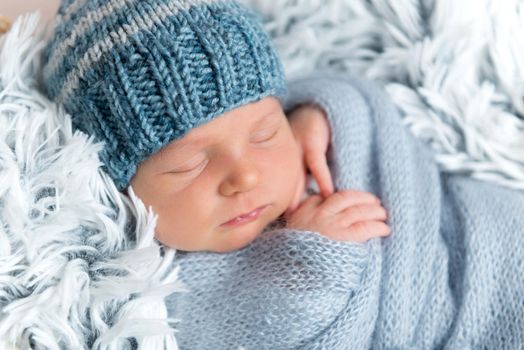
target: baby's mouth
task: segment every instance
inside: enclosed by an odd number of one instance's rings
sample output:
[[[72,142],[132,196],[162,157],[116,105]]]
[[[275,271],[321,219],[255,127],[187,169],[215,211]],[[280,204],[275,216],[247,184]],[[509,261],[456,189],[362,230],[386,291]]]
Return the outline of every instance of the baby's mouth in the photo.
[[[264,205],[255,209],[250,212],[243,214],[240,215],[220,225],[223,226],[234,226],[250,222],[256,220],[267,206],[268,205]]]

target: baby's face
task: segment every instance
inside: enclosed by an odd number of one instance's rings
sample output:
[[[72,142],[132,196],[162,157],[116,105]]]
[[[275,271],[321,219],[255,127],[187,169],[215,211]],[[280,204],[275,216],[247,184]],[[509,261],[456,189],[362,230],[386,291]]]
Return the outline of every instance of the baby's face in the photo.
[[[136,174],[131,181],[131,185],[136,194],[147,206],[151,205],[158,215],[156,238],[164,244],[176,249],[191,251],[203,250],[219,252],[228,252],[244,247],[256,238],[266,226],[289,208],[294,209],[299,203],[305,184],[305,170],[302,153],[293,135],[286,117],[278,100],[272,96],[259,101],[238,107],[192,130],[182,138],[172,142],[158,152],[139,164]],[[235,218],[263,207],[257,219],[232,225],[226,223]]]

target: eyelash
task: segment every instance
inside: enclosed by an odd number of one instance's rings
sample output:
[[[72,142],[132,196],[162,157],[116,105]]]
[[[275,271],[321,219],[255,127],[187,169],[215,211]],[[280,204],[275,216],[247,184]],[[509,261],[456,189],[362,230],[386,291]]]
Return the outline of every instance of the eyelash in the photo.
[[[260,143],[268,141],[276,136],[278,132],[278,129],[274,132],[268,137],[258,141],[255,141],[255,143]]]
[[[207,164],[207,161],[204,160],[204,161],[194,168],[186,170],[182,170],[174,171],[171,173],[179,174],[183,174],[190,173],[194,171],[199,170],[203,167],[203,165]],[[277,135],[279,130],[278,129],[268,137],[262,140],[254,142],[257,143],[261,143],[266,142],[272,139]]]
[[[174,171],[171,173],[180,174],[190,173],[197,170],[199,170],[202,166],[202,164],[207,164],[207,161],[205,160],[198,165],[194,168],[186,170],[180,170]]]

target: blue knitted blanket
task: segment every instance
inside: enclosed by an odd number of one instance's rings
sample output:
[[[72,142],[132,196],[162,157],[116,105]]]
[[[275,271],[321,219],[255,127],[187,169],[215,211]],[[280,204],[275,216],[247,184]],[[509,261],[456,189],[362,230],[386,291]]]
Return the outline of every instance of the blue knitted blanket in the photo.
[[[177,252],[175,263],[181,267],[179,278],[189,289],[188,293],[175,293],[166,300],[171,317],[178,318],[176,338],[182,349],[391,349],[524,349],[524,193],[466,177],[440,172],[429,149],[408,132],[387,95],[379,88],[368,82],[349,77],[318,75],[291,82],[286,111],[301,102],[316,102],[326,110],[332,131],[332,145],[329,156],[336,190],[353,188],[372,192],[379,196],[388,212],[392,234],[385,239],[374,239],[364,244],[334,241],[314,232],[270,227],[248,247],[228,254],[204,252]]]

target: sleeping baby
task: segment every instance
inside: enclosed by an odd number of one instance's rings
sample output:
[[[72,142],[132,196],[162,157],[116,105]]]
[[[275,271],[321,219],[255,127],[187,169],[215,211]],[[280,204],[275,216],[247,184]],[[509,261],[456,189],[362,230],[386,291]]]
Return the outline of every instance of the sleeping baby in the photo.
[[[51,94],[66,105],[74,103],[77,127],[106,141],[106,153],[101,157],[120,190],[127,191],[128,184],[146,206],[151,206],[158,215],[156,238],[165,245],[178,250],[227,252],[244,247],[257,237],[268,224],[280,217],[297,209],[306,185],[306,163],[319,180],[323,195],[312,196],[287,221],[287,226],[313,230],[335,239],[360,241],[387,234],[386,213],[375,196],[357,191],[333,192],[326,156],[329,140],[329,127],[321,110],[307,105],[289,122],[279,99],[285,96],[286,84],[281,65],[266,34],[254,25],[253,14],[245,13],[236,3],[202,2],[204,11],[197,6],[200,1],[145,2],[124,6],[119,11],[136,14],[137,27],[149,11],[162,11],[166,19],[154,27],[121,40],[122,50],[107,50],[113,61],[111,67],[91,60],[87,42],[85,50],[89,65],[80,81],[56,74],[68,68],[57,67],[61,59],[69,63],[66,40],[55,44],[50,50],[46,72],[67,80]],[[109,23],[101,22],[91,24],[92,40],[101,38]],[[160,45],[155,35],[170,35],[169,30],[181,31],[180,38]],[[188,5],[196,5],[188,11],[194,18],[187,19],[178,11]],[[126,34],[133,29],[123,25],[112,29]],[[95,0],[86,3],[94,8],[103,3]],[[72,27],[84,20],[70,18]],[[125,45],[136,48],[137,52],[124,51]],[[72,72],[84,68],[85,64],[79,62]],[[78,43],[74,50],[80,51],[85,48]],[[192,54],[182,55],[188,49]]]
[[[351,190],[333,193],[329,171],[325,158],[329,137],[329,128],[322,111],[311,106],[301,107],[287,118],[278,99],[274,97],[266,97],[258,101],[236,107],[217,118],[193,129],[185,136],[171,143],[142,162],[131,180],[131,186],[137,195],[147,205],[151,205],[159,216],[156,228],[156,236],[159,241],[172,248],[187,251],[203,250],[221,252],[226,252],[245,247],[259,235],[265,227],[279,217],[284,216],[286,227],[316,231],[334,239],[360,241],[388,234],[390,229],[384,222],[386,214],[377,197],[369,193]],[[325,199],[320,195],[313,195],[304,200],[306,180],[305,159],[318,176]],[[311,152],[312,156],[304,155],[306,150]]]
[[[64,1],[59,11],[59,24],[45,54],[44,79],[48,96],[62,104],[72,117],[73,126],[106,144],[100,155],[104,169],[123,193],[133,192],[158,215],[156,238],[167,248],[177,249],[175,263],[189,292],[172,294],[166,301],[170,315],[176,322],[176,339],[182,349],[409,349],[459,348],[514,349],[524,344],[524,264],[524,194],[463,176],[441,173],[430,150],[404,128],[397,110],[381,87],[349,75],[318,72],[293,81],[286,81],[282,65],[257,14],[236,1],[196,0],[107,1],[86,0],[81,10],[71,8],[75,2]]]

